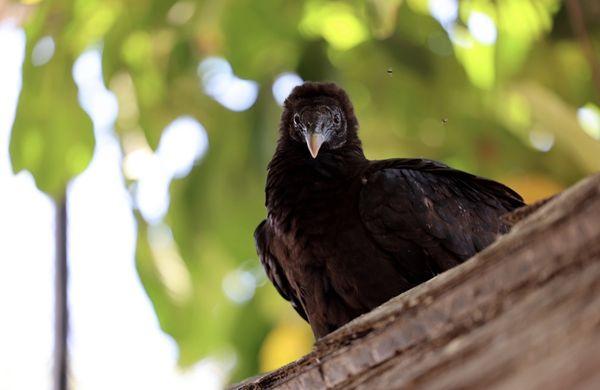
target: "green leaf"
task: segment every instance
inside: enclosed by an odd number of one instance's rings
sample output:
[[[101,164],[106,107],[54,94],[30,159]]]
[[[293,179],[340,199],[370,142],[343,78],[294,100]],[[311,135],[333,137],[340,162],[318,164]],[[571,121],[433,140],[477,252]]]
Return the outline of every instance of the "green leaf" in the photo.
[[[366,5],[366,11],[374,36],[380,39],[386,38],[393,34],[397,24],[398,12],[399,7],[403,4],[403,0],[367,0]]]
[[[86,168],[93,154],[94,140],[91,120],[79,105],[77,97],[77,88],[71,74],[74,62],[79,52],[72,46],[74,34],[66,32],[67,17],[56,18],[56,13],[65,11],[61,2],[54,2],[46,5],[26,28],[27,37],[26,56],[23,66],[23,84],[9,148],[14,171],[28,170],[33,174],[40,189],[56,198],[63,194],[69,180]],[[45,37],[41,47],[35,46]],[[51,42],[55,42],[53,54]]]
[[[144,0],[142,1],[129,1],[126,7],[119,15],[112,29],[104,36],[103,74],[106,84],[116,93],[121,109],[117,123],[117,131],[122,134],[142,129],[151,148],[156,149],[164,128],[177,117],[181,115],[196,115],[200,106],[197,101],[202,97],[196,73],[198,58],[193,55],[194,37],[187,32],[179,30],[168,24],[167,15],[169,8],[176,2],[172,0]]]

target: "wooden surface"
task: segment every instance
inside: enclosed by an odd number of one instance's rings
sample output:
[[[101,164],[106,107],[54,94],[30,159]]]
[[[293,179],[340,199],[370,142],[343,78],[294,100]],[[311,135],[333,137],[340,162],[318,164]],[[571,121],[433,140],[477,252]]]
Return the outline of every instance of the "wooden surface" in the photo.
[[[438,389],[600,389],[600,174],[581,182],[549,202],[517,225],[490,247],[465,263],[393,299],[320,340],[312,353],[276,371],[249,379],[234,387],[242,389],[276,388],[287,389],[352,388],[371,389],[415,388]]]

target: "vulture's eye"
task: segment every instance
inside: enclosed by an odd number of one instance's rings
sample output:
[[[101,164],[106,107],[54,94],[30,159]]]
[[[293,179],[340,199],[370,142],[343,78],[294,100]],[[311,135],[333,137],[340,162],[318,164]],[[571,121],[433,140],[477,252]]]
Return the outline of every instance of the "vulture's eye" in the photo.
[[[340,114],[336,113],[334,116],[333,120],[336,125],[339,125],[341,122],[341,118]]]
[[[293,118],[293,122],[295,126],[299,126],[300,124],[300,115],[297,113],[295,113]]]

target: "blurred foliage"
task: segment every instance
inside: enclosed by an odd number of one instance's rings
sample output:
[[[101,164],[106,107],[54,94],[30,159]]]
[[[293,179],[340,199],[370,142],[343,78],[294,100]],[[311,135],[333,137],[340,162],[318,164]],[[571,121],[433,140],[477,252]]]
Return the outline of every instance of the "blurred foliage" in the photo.
[[[164,226],[148,225],[140,215],[137,260],[139,273],[156,310],[162,328],[178,342],[182,366],[192,364],[208,354],[238,356],[234,380],[270,369],[306,352],[311,344],[307,328],[260,273],[252,238],[253,229],[265,215],[263,193],[266,165],[274,149],[280,110],[271,93],[271,84],[281,72],[296,71],[303,79],[336,81],[347,89],[355,104],[368,157],[426,156],[472,172],[507,181],[531,201],[547,196],[600,168],[600,131],[594,123],[581,123],[580,106],[598,118],[598,90],[593,90],[592,67],[582,52],[565,7],[557,0],[464,0],[455,11],[452,0],[257,1],[247,0],[44,0],[35,7],[26,27],[28,40],[22,92],[11,144],[11,156],[15,169],[31,169],[40,188],[55,195],[63,192],[68,179],[85,167],[93,147],[91,124],[76,101],[76,89],[70,73],[75,57],[91,44],[101,43],[105,84],[118,96],[119,112],[116,127],[125,153],[132,153],[130,140],[144,133],[147,144],[155,150],[165,126],[181,115],[192,115],[207,129],[210,145],[207,153],[187,177],[174,181],[170,188],[171,203]],[[238,77],[256,81],[260,87],[257,101],[248,111],[231,112],[204,93],[197,64],[211,56],[225,57]],[[235,303],[223,291],[224,280],[237,272],[250,273],[260,282],[252,300]],[[580,0],[588,32],[598,51],[600,11],[594,0]],[[54,56],[47,64],[33,66],[31,54],[43,36],[51,36],[57,44]]]
[[[94,141],[91,121],[79,105],[77,99],[77,89],[70,71],[79,52],[94,40],[84,40],[71,27],[71,21],[75,12],[73,4],[66,0],[40,6],[27,27],[27,37],[26,58],[23,68],[23,84],[12,136],[10,151],[13,166],[15,170],[28,169],[33,173],[40,189],[56,197],[62,197],[70,178],[84,170],[92,156]],[[45,62],[53,50],[52,61]]]

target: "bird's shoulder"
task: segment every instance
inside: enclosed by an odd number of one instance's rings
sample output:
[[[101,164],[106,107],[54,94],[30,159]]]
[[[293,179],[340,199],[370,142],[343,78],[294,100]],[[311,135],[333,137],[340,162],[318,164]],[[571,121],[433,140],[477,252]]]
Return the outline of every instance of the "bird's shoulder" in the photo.
[[[516,192],[502,183],[456,169],[452,168],[445,164],[434,160],[415,158],[397,158],[399,159],[376,160],[370,162],[363,175],[363,181],[371,184],[366,187],[371,189],[380,187],[385,190],[395,192],[401,189],[412,190],[413,195],[429,195],[438,197],[459,198],[475,202],[484,202],[490,206],[510,210],[524,205],[522,197]],[[422,190],[433,190],[426,194]]]

